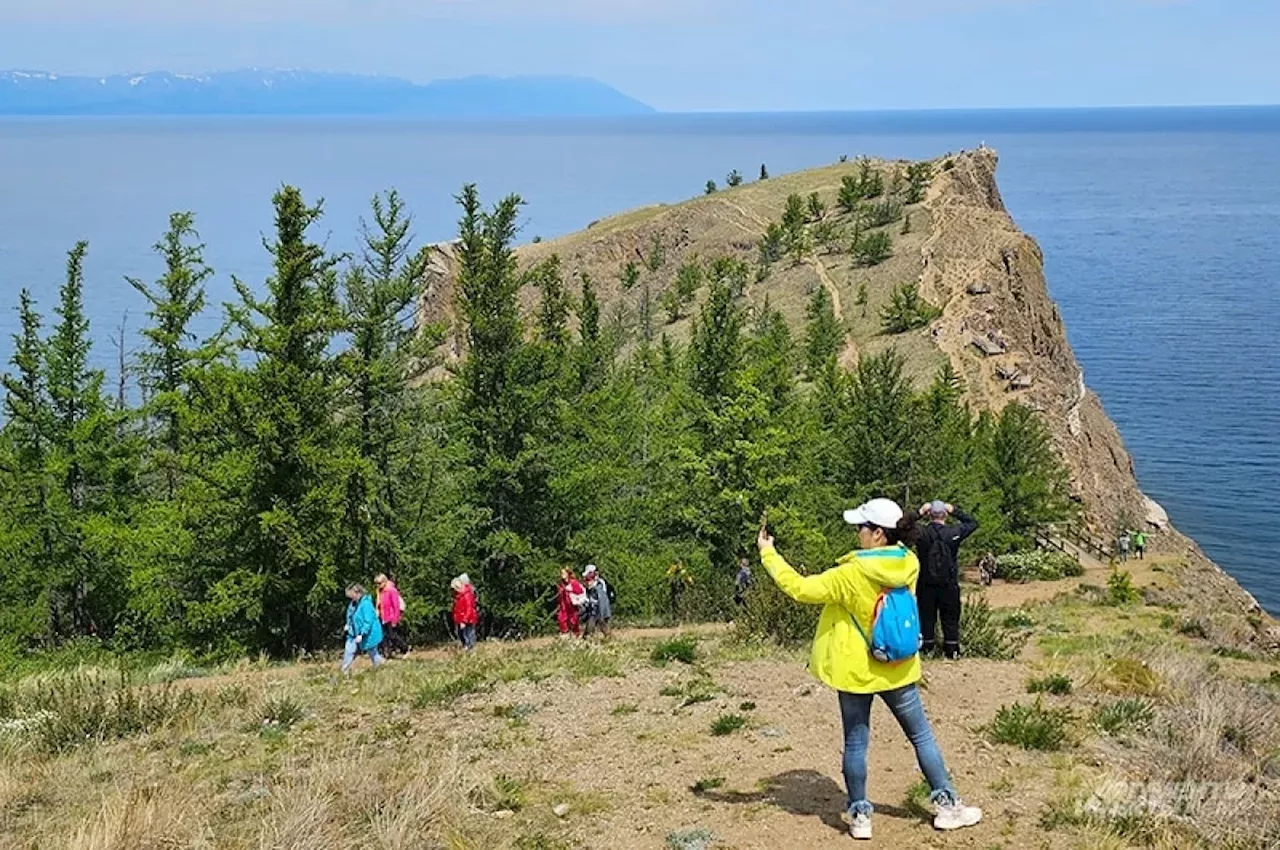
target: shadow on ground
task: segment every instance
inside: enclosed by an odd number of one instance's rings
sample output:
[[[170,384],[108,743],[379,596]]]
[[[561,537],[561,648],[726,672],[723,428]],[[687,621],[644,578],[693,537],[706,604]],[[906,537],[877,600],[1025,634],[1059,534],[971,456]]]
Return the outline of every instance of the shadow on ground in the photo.
[[[699,798],[714,803],[749,804],[763,803],[774,806],[793,815],[819,818],[825,825],[844,834],[848,828],[842,817],[846,806],[845,791],[830,778],[812,770],[793,770],[760,781],[762,790],[754,792],[724,791],[694,791]],[[874,802],[876,813],[911,820],[919,820],[917,814],[903,807]]]

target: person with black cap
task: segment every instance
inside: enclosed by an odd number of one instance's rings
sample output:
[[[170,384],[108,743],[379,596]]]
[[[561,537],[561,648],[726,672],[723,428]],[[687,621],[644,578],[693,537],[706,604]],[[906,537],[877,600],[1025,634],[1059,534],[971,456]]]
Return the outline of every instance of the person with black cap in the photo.
[[[929,515],[930,523],[918,533],[916,547],[921,567],[916,589],[921,619],[921,630],[925,649],[936,649],[936,627],[940,616],[943,633],[943,654],[951,660],[960,656],[961,593],[959,583],[958,553],[961,543],[978,529],[979,521],[953,505],[935,500],[919,509],[920,516]],[[954,516],[958,523],[948,524],[948,516]]]

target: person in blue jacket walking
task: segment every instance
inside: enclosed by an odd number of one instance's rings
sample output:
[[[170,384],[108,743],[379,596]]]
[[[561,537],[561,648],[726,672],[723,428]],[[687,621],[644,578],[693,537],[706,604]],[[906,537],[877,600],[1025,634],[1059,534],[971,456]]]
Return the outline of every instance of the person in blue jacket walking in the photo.
[[[346,613],[345,646],[341,668],[344,674],[349,672],[358,653],[367,653],[375,668],[381,665],[384,659],[378,651],[383,639],[382,628],[371,597],[361,585],[353,584],[346,589],[346,596],[350,600]]]

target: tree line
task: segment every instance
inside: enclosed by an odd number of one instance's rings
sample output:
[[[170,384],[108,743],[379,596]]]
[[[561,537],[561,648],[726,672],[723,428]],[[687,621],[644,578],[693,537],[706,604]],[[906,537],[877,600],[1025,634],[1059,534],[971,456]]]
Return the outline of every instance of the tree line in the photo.
[[[191,214],[175,214],[156,248],[165,270],[156,281],[130,280],[149,305],[144,347],[130,367],[141,392],[111,391],[90,358],[90,321],[83,304],[85,244],[74,246],[51,317],[23,290],[0,428],[1,651],[16,652],[90,636],[121,649],[174,648],[214,658],[261,651],[280,657],[337,643],[345,585],[384,571],[396,577],[408,603],[406,622],[421,637],[443,636],[449,577],[465,571],[476,581],[491,632],[524,635],[549,628],[559,567],[597,562],[618,591],[618,614],[642,618],[667,617],[666,568],[678,561],[694,579],[682,616],[715,617],[727,612],[736,560],[747,552],[762,510],[797,561],[818,570],[854,543],[839,510],[875,493],[913,503],[939,494],[973,509],[983,521],[982,546],[1005,550],[1028,544],[1036,526],[1069,511],[1065,473],[1036,414],[1014,403],[997,416],[970,412],[949,366],[925,389],[914,389],[894,351],[863,360],[851,375],[836,366],[845,332],[819,297],[801,338],[770,305],[745,300],[746,265],[726,258],[683,273],[664,305],[678,315],[701,292],[688,344],[651,332],[647,284],[606,321],[592,278],[553,259],[522,270],[514,252],[522,201],[511,195],[486,208],[473,185],[459,193],[456,296],[466,355],[454,366],[437,357],[444,328],[418,326],[413,312],[427,266],[403,200],[393,192],[375,198],[355,256],[335,256],[312,235],[323,211],[290,186],[275,194],[270,276],[258,286],[238,280],[218,333],[199,340],[191,328],[208,307],[204,287],[211,275]],[[539,292],[536,311],[522,315],[518,295],[530,286]]]

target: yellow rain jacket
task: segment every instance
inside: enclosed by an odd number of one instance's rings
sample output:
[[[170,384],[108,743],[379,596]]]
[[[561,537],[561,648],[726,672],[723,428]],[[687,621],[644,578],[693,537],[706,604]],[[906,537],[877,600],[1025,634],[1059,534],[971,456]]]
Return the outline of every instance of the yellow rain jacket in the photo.
[[[862,694],[889,691],[918,682],[921,677],[920,655],[896,664],[881,663],[873,658],[865,641],[850,620],[851,614],[870,636],[875,603],[883,588],[914,586],[919,572],[917,555],[902,545],[875,549],[854,551],[844,556],[834,568],[813,576],[801,576],[771,546],[761,552],[763,565],[782,591],[799,603],[824,605],[814,639],[809,668],[816,677],[836,690]]]

